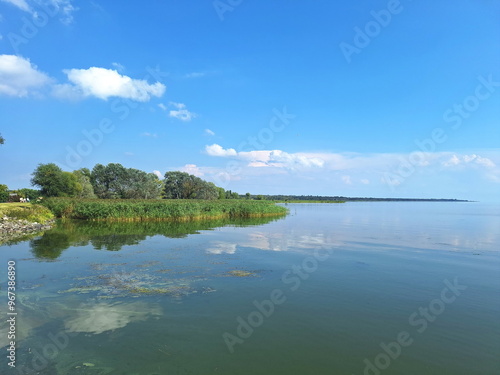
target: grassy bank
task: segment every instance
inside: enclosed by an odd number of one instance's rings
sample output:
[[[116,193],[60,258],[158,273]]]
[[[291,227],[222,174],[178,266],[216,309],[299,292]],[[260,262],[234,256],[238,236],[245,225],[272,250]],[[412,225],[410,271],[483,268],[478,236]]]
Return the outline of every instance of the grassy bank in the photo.
[[[29,222],[33,222],[44,223],[54,218],[54,216],[51,211],[47,208],[43,206],[37,204],[23,203],[0,203],[0,217],[8,217],[9,219],[20,220],[26,220]]]
[[[49,198],[43,203],[56,217],[63,218],[94,220],[121,220],[125,221],[158,220],[174,220],[178,221],[199,219],[259,217],[283,215],[287,213],[287,209],[271,202],[247,200],[110,200],[88,199],[54,198]]]

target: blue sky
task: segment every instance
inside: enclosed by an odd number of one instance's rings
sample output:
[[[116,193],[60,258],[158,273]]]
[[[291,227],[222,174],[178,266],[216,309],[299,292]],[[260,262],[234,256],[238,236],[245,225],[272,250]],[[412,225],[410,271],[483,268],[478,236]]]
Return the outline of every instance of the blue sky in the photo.
[[[30,175],[39,163],[58,163],[65,171],[114,162],[162,175],[168,170],[184,170],[239,193],[367,196],[382,197],[455,198],[487,201],[500,201],[500,2],[485,0],[442,2],[401,0],[379,1],[352,1],[280,2],[236,0],[204,1],[150,1],[0,0],[0,132],[7,141],[0,148],[0,182],[12,188],[30,187]]]

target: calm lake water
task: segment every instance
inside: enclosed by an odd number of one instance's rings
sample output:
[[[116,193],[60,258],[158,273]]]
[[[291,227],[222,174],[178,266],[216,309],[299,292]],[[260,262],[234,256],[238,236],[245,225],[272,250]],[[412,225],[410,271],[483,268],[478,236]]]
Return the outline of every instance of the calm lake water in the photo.
[[[40,237],[0,248],[1,285],[0,374],[143,374],[329,374],[481,375],[500,374],[500,206],[477,203],[431,203],[375,202],[336,204],[289,204],[290,214],[285,218],[194,223],[127,223],[117,224],[65,222]],[[7,262],[15,259],[17,274],[16,369],[9,369],[7,357]]]

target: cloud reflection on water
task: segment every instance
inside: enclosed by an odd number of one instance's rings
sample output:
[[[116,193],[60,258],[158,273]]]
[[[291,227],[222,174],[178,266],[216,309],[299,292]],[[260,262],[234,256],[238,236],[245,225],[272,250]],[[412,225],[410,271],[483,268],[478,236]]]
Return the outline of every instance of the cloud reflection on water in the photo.
[[[120,303],[110,303],[101,302],[97,303],[86,303],[76,310],[75,313],[65,320],[64,325],[68,332],[80,332],[97,334],[122,328],[132,322],[147,320],[150,316],[159,316],[163,314],[162,310],[158,305],[142,302]]]

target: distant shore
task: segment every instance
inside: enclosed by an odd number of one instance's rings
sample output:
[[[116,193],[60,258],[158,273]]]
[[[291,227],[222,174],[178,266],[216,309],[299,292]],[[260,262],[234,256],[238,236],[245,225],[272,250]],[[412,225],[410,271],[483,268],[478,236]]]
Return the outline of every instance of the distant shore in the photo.
[[[285,195],[265,195],[263,196],[266,200],[270,200],[282,203],[282,202],[293,203],[334,203],[357,202],[400,202],[398,201],[405,202],[473,202],[468,200],[450,199],[442,198],[438,199],[432,198],[427,199],[425,198],[385,198],[363,197],[354,197],[332,196],[307,196]]]

